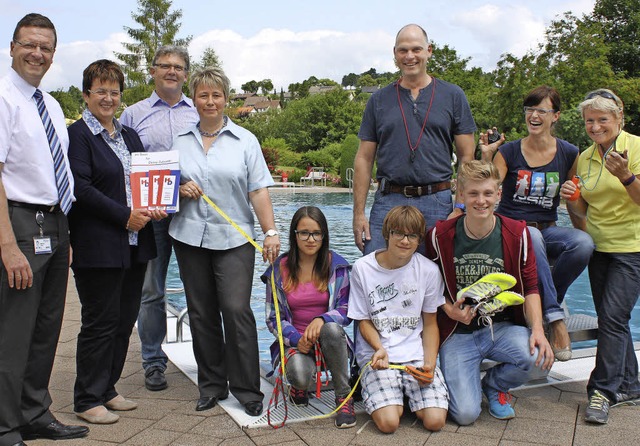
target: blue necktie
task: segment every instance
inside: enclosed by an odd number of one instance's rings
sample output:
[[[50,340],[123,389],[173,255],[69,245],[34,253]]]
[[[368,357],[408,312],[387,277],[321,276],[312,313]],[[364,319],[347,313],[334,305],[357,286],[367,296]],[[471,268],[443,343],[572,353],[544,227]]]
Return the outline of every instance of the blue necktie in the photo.
[[[58,190],[59,202],[61,210],[67,215],[71,207],[72,203],[70,187],[65,161],[61,145],[52,122],[49,115],[44,102],[42,92],[37,88],[34,95],[39,113],[46,132],[54,164],[56,181]]]

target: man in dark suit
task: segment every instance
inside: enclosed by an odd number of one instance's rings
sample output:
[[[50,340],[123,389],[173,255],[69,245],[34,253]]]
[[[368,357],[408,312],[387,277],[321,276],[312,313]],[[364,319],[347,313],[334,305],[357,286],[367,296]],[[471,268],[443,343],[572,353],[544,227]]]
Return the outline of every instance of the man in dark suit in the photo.
[[[37,87],[51,65],[57,41],[55,28],[48,18],[38,14],[28,14],[16,26],[10,46],[12,69],[0,82],[0,247],[2,261],[0,272],[0,446],[24,445],[23,440],[42,438],[55,439],[83,438],[89,432],[86,426],[64,425],[55,419],[49,408],[51,401],[48,386],[61,326],[67,288],[69,261],[69,242],[67,214],[73,199],[73,182],[67,157],[68,137],[63,114],[59,104],[48,94]]]

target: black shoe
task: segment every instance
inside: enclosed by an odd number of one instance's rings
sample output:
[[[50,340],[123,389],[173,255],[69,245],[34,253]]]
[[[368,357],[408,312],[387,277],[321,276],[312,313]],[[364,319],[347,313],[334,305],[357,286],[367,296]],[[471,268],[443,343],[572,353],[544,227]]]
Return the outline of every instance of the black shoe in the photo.
[[[166,389],[168,385],[165,377],[164,370],[158,367],[152,367],[145,371],[145,386],[148,390],[153,391],[158,391]]]
[[[289,394],[289,401],[296,406],[300,406],[304,407],[308,406],[309,402],[309,396],[307,390],[296,389],[295,387],[291,386]]]
[[[251,416],[255,417],[261,415],[263,410],[263,403],[260,401],[250,401],[245,404],[245,413],[246,413]]]
[[[76,425],[66,425],[57,420],[55,420],[46,426],[37,428],[25,428],[20,430],[23,440],[47,439],[54,440],[58,440],[80,438],[84,437],[88,434],[89,430],[88,426]]]
[[[220,398],[214,397],[202,397],[198,399],[195,410],[198,411],[203,411],[211,409],[216,406],[219,399]]]

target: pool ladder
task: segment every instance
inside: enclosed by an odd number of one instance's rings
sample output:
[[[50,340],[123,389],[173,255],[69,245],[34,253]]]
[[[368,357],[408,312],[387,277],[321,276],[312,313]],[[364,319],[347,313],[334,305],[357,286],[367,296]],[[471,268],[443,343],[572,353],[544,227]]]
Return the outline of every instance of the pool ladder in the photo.
[[[175,341],[170,341],[168,337],[164,339],[166,343],[179,342],[184,342],[184,331],[183,327],[185,323],[189,325],[189,320],[188,311],[186,307],[181,310],[179,310],[168,303],[166,305],[167,311],[176,317],[176,337]],[[175,294],[184,292],[184,288],[167,288],[165,292],[166,295]]]

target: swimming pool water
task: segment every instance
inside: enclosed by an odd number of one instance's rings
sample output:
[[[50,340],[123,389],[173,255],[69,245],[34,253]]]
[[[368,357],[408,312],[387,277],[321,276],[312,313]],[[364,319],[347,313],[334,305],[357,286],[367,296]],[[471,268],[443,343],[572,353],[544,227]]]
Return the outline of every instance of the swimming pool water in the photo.
[[[324,193],[280,192],[271,194],[277,228],[281,235],[282,251],[288,250],[288,230],[292,216],[300,206],[313,205],[319,207],[326,216],[330,233],[330,247],[352,263],[362,255],[354,244],[352,229],[352,196],[347,193]],[[251,304],[257,324],[261,361],[269,362],[269,347],[274,339],[266,327],[264,306],[265,288],[259,276],[266,270],[267,264],[263,263],[261,255],[256,251],[256,255]],[[596,316],[592,300],[587,271],[585,270],[569,289],[565,299],[571,312]],[[175,256],[172,257],[169,267],[167,282],[167,288],[182,288]],[[640,340],[640,315],[635,310],[630,321],[634,340]],[[168,296],[170,304],[179,309],[186,308],[184,293],[176,293]],[[570,226],[568,215],[564,209],[559,209],[559,226]],[[370,193],[366,213],[368,215],[373,198]],[[261,234],[258,226],[256,233]],[[262,245],[261,236],[258,243]]]

